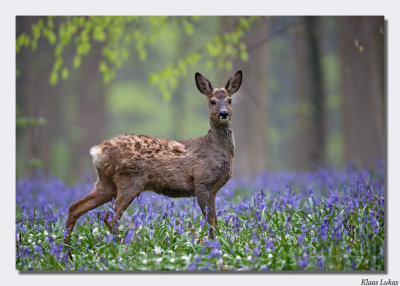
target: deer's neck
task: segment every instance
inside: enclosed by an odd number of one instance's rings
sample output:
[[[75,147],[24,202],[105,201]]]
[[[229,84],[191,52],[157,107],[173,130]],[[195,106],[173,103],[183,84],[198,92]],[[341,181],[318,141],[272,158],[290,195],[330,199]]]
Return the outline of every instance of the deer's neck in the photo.
[[[227,154],[229,156],[233,159],[234,153],[235,144],[234,140],[234,136],[231,122],[230,121],[226,124],[225,125],[221,125],[217,124],[211,120],[210,123],[211,128],[209,132],[210,136],[211,136],[212,142],[214,142],[220,150],[224,150]]]

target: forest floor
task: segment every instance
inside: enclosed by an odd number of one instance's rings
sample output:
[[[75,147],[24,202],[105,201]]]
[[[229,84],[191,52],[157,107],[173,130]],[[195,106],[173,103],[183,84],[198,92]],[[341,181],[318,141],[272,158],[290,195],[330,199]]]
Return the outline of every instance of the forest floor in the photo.
[[[16,202],[16,269],[25,271],[58,270],[74,271],[123,270],[137,271],[178,270],[188,271],[215,270],[273,271],[277,270],[314,271],[330,271],[385,270],[385,185],[384,170],[382,166],[372,170],[359,169],[349,166],[342,169],[331,168],[319,169],[314,172],[264,172],[250,179],[246,178],[232,179],[222,188],[217,197],[218,234],[215,240],[207,239],[208,227],[194,198],[171,199],[151,192],[146,192],[133,202],[121,219],[119,225],[120,235],[111,235],[101,219],[111,203],[90,211],[78,220],[68,246],[64,244],[65,222],[69,205],[89,193],[92,188],[94,179],[89,177],[83,182],[70,185],[57,178],[38,172],[32,179],[17,179]],[[73,262],[68,257],[68,248],[72,251]]]

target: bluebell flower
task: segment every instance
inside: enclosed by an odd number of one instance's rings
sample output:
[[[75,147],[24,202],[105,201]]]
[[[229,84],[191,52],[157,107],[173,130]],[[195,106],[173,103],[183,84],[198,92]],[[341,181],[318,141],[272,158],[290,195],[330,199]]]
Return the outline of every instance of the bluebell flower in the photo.
[[[34,252],[40,255],[43,255],[43,251],[41,247],[37,245],[35,245],[34,250]]]
[[[128,244],[132,241],[134,233],[133,230],[129,230],[126,234],[125,237],[125,241],[124,239],[125,244]]]
[[[260,253],[259,248],[257,245],[253,250],[253,253],[255,257],[259,257]]]
[[[302,269],[306,268],[306,267],[308,264],[308,257],[305,253],[302,258],[298,259],[298,264]]]
[[[208,247],[216,249],[220,249],[221,245],[217,240],[209,240],[205,242],[204,245]]]
[[[305,232],[302,232],[297,238],[298,243],[301,247],[303,245],[303,241],[305,237]]]
[[[212,249],[210,253],[207,257],[209,259],[216,257],[221,257],[222,255],[222,254],[221,250],[216,249]]]
[[[321,270],[323,270],[325,265],[324,257],[322,256],[318,256],[316,261],[317,265],[317,267]]]

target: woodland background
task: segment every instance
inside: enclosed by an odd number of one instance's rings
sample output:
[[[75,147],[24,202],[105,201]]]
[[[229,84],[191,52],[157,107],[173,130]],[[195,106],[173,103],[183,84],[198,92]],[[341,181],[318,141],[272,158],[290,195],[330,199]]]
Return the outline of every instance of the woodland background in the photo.
[[[238,69],[243,70],[244,80],[241,89],[234,96],[233,126],[236,140],[235,176],[248,176],[267,170],[310,170],[326,166],[342,167],[351,162],[360,167],[371,167],[379,160],[386,157],[387,136],[386,129],[385,27],[384,17],[377,16],[337,17],[249,17],[213,16],[177,17],[155,16],[146,17],[98,16],[45,17],[17,16],[16,21],[16,147],[17,177],[26,177],[39,167],[65,180],[73,181],[92,171],[89,148],[120,133],[144,134],[174,139],[203,136],[209,128],[208,109],[204,96],[197,91],[193,76],[197,70],[205,75],[215,87],[224,86],[228,78]]]

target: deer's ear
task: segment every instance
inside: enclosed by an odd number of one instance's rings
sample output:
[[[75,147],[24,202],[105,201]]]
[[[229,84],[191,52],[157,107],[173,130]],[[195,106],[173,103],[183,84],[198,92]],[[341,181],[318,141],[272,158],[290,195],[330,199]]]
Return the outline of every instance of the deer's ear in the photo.
[[[196,85],[199,91],[207,96],[212,94],[213,88],[209,80],[207,79],[201,74],[197,72],[196,71],[195,77]]]
[[[242,71],[240,70],[236,72],[234,76],[230,78],[226,84],[225,89],[229,92],[227,93],[233,94],[236,92],[237,92],[241,85],[242,79]]]

